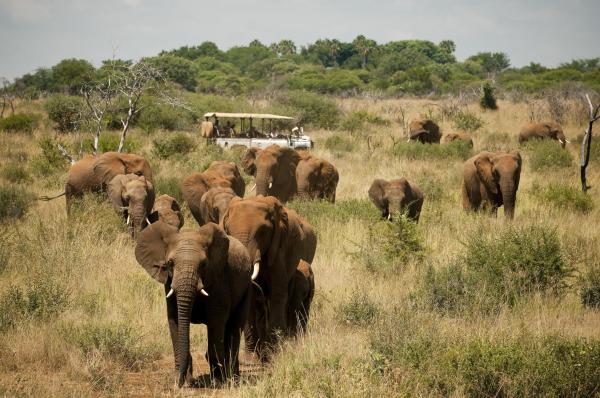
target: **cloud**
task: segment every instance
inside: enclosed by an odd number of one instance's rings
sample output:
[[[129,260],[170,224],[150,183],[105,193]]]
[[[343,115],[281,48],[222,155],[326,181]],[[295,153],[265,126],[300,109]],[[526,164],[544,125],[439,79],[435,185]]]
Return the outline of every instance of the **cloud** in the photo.
[[[125,4],[131,7],[137,7],[142,5],[144,1],[145,0],[124,0]]]
[[[45,0],[0,0],[0,7],[5,10],[10,17],[17,22],[32,23],[48,19],[51,15],[51,9],[50,2]]]

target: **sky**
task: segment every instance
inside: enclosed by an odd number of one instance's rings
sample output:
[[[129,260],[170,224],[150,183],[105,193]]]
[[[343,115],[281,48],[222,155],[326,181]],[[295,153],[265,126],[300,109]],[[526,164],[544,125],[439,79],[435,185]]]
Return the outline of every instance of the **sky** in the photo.
[[[66,58],[84,58],[98,66],[102,60],[114,57],[134,60],[185,45],[193,46],[205,41],[213,41],[222,49],[247,44],[255,38],[266,44],[289,38],[299,47],[324,37],[348,42],[361,33],[380,43],[406,39],[423,39],[437,42],[448,39],[455,41],[457,59],[462,60],[480,51],[506,52],[513,66],[519,67],[534,62],[553,67],[576,58],[600,58],[600,0],[494,0],[466,0],[444,1],[422,0],[215,0],[0,0],[0,77],[12,79],[42,67],[50,67]]]

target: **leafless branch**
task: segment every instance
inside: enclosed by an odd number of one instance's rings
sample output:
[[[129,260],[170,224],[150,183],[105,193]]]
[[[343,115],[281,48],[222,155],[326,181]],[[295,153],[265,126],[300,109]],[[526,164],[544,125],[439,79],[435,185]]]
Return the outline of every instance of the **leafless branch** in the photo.
[[[589,163],[590,152],[591,148],[592,138],[592,133],[593,123],[599,119],[600,117],[598,113],[600,110],[600,103],[598,106],[594,107],[588,93],[584,95],[589,106],[589,112],[590,110],[588,127],[584,135],[581,146],[580,167],[580,175],[582,187],[583,192],[586,192],[592,187],[587,185],[586,173],[586,169]]]
[[[67,159],[70,163],[71,165],[75,163],[75,161],[74,159],[63,146],[59,143],[57,145],[58,149],[66,160]]]

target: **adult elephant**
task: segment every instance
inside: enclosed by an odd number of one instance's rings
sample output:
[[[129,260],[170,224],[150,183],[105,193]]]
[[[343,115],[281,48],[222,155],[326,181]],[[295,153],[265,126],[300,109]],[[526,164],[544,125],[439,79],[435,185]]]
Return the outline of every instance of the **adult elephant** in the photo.
[[[249,321],[245,330],[246,349],[248,353],[256,353],[264,360],[267,356],[267,347],[275,345],[280,337],[285,335],[288,323],[288,314],[290,307],[290,288],[301,260],[311,264],[315,254],[317,241],[316,236],[310,224],[298,215],[295,211],[285,208],[276,197],[260,195],[256,197],[243,199],[235,198],[230,202],[229,209],[223,221],[223,226],[226,232],[240,240],[248,251],[255,266],[256,276],[255,282],[259,285],[264,297],[265,303],[261,302],[262,297],[257,295],[251,308]],[[259,318],[263,307],[269,308],[266,327],[260,324]]]
[[[516,197],[520,179],[522,160],[519,151],[507,152],[482,152],[466,161],[464,165],[462,190],[463,196],[463,209],[476,211],[482,208],[496,214],[498,207],[503,206],[506,218],[513,219],[515,209]]]
[[[125,220],[131,234],[135,239],[143,228],[150,224],[148,217],[152,211],[155,197],[154,188],[152,184],[143,176],[139,176],[135,174],[119,174],[114,177],[108,185],[108,195],[114,208]]]
[[[239,241],[227,235],[222,228],[213,223],[206,224],[196,231],[186,230],[179,232],[176,227],[158,221],[142,231],[138,238],[135,254],[138,263],[155,279],[165,286],[168,322],[174,352],[178,386],[191,384],[193,377],[192,357],[190,353],[190,323],[202,323],[207,325],[208,346],[207,353],[211,377],[221,381],[231,376],[239,376],[238,355],[241,331],[246,321],[250,300],[250,291],[252,267],[247,251]]]
[[[473,141],[471,137],[467,132],[463,131],[458,131],[460,132],[453,133],[449,133],[443,136],[442,141],[442,142],[447,143],[459,141],[457,142],[466,142],[468,146],[472,148],[473,146]]]
[[[289,291],[286,336],[293,337],[302,332],[306,331],[308,323],[310,308],[314,295],[315,288],[314,275],[311,267],[308,262],[301,260],[298,265],[290,284]]]
[[[297,193],[299,198],[304,199],[324,199],[334,203],[336,194],[336,189],[339,179],[339,175],[335,166],[328,161],[320,158],[315,157],[309,154],[302,154],[296,169]]]
[[[274,196],[283,203],[289,200],[295,195],[297,190],[296,169],[300,160],[300,155],[293,148],[281,147],[274,144],[263,149],[255,148],[251,148],[247,150],[243,158],[242,163],[243,168],[246,173],[255,177],[256,187],[256,194],[266,196]]]
[[[184,218],[180,207],[175,198],[165,194],[164,194],[156,198],[152,211],[148,217],[151,224],[160,220],[179,229],[184,225]]]
[[[419,119],[410,122],[409,127],[409,141],[414,140],[418,141],[422,143],[440,143],[441,135],[439,126],[433,121],[428,119],[423,120]]]
[[[207,170],[201,173],[195,172],[183,180],[181,184],[181,189],[183,197],[196,221],[202,226],[206,221],[202,218],[201,204],[201,200],[204,194],[214,187],[229,188],[233,190],[238,196],[243,197],[245,192],[245,183],[239,172],[237,165],[233,162],[221,161],[213,161]]]
[[[552,122],[546,122],[544,123],[529,123],[522,127],[519,136],[519,143],[523,143],[535,139],[552,139],[558,141],[563,149],[568,141],[565,136],[562,127],[558,123]]]
[[[388,181],[383,179],[375,179],[368,191],[370,199],[380,211],[383,218],[391,219],[394,213],[404,213],[409,218],[418,222],[424,200],[424,196],[420,188],[415,184],[409,183],[407,179],[403,177],[401,178]]]
[[[218,188],[212,188],[203,195],[201,199],[200,208],[202,219],[206,222],[212,222],[220,225],[229,207],[229,204],[236,195],[232,189],[228,188]]]

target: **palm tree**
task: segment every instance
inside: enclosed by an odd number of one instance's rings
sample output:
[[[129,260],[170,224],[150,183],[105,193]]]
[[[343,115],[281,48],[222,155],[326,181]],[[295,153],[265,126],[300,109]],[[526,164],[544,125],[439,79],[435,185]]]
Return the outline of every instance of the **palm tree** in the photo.
[[[367,64],[369,55],[377,48],[377,44],[374,40],[368,39],[363,35],[358,35],[352,43],[355,48],[361,56],[361,65],[362,69],[366,69]]]

